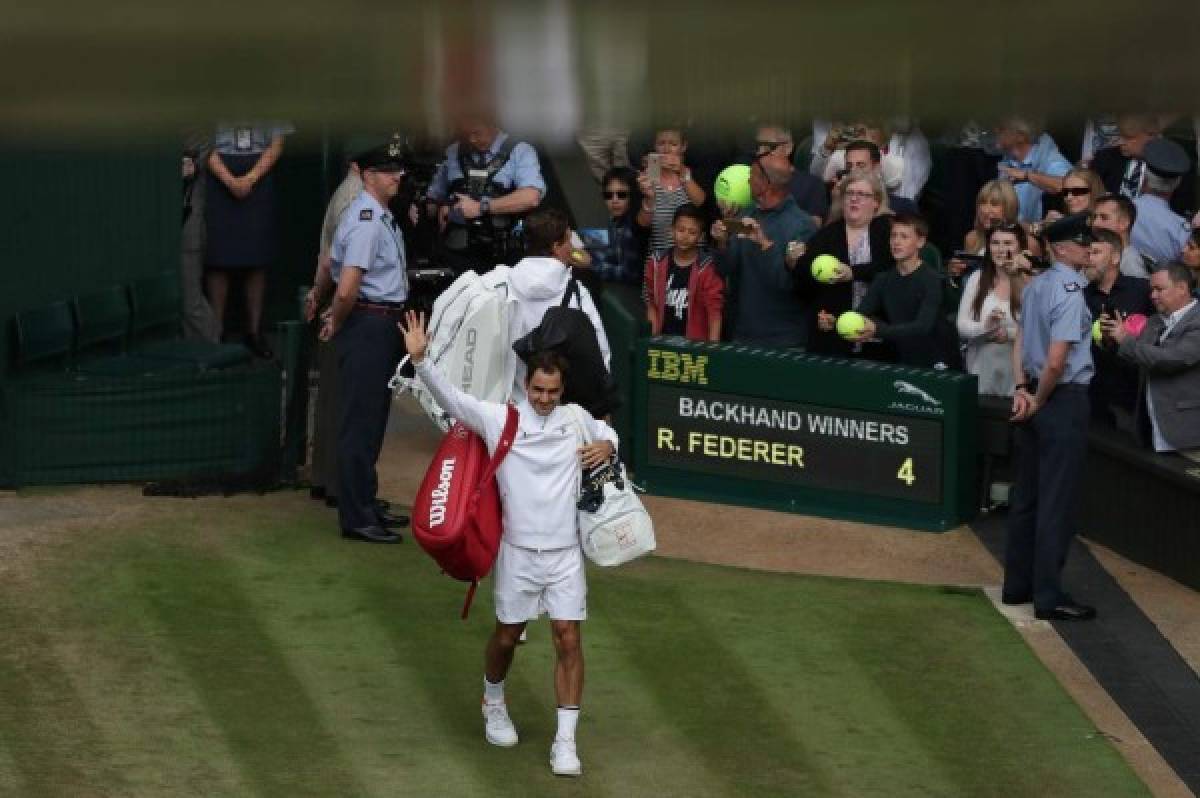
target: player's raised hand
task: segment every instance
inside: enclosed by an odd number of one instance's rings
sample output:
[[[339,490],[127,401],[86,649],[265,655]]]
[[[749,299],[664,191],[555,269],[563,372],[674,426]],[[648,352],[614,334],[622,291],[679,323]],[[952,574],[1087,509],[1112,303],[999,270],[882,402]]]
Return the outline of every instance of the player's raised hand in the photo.
[[[403,335],[406,349],[414,366],[424,359],[428,343],[426,331],[424,314],[410,310],[405,313],[405,321],[398,325]]]

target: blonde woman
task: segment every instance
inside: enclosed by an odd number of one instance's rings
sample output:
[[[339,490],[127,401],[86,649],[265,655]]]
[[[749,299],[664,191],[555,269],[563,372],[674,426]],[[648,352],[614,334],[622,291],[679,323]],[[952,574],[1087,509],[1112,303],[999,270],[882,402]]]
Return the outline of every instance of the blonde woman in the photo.
[[[865,294],[867,287],[876,274],[894,267],[890,244],[891,213],[887,203],[887,194],[880,177],[874,171],[858,171],[845,176],[836,187],[837,202],[831,212],[831,221],[808,241],[805,253],[796,266],[796,276],[801,292],[810,301],[808,351],[841,356],[854,356],[861,351],[836,334],[820,330],[816,323],[819,310],[836,316],[855,307]],[[810,275],[813,258],[827,254],[838,259],[840,266],[833,282],[820,284]]]
[[[1098,174],[1089,169],[1074,168],[1065,175],[1062,193],[1066,215],[1070,215],[1092,211],[1097,200],[1105,194],[1105,188]],[[1041,222],[1030,226],[1030,235],[1039,236],[1043,227],[1063,217],[1065,213],[1055,210],[1050,210]]]

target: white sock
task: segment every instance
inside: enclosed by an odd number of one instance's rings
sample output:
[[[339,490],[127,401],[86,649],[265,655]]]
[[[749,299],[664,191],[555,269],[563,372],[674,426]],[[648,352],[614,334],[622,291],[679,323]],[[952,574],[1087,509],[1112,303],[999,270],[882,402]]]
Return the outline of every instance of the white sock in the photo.
[[[502,703],[505,701],[504,688],[504,679],[495,684],[489,682],[485,675],[484,684],[484,699],[490,703]]]
[[[569,741],[575,740],[575,734],[580,711],[579,707],[561,707],[557,709],[558,728],[556,735],[556,740]]]

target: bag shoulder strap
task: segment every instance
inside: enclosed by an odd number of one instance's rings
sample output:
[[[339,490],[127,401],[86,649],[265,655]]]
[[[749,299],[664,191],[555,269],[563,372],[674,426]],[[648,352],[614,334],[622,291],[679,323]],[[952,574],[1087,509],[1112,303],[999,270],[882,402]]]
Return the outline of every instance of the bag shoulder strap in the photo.
[[[516,406],[508,403],[506,421],[501,433],[496,449],[480,480],[480,486],[486,485],[495,474],[515,440],[519,418]]]
[[[565,308],[569,307],[572,295],[575,297],[577,306],[582,310],[582,301],[578,282],[576,278],[572,276],[564,293],[560,307]]]

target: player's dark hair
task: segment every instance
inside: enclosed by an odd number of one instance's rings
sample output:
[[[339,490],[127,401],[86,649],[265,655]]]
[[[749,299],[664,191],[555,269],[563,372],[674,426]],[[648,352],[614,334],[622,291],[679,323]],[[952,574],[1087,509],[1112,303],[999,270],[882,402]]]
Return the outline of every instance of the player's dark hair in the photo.
[[[548,374],[558,373],[565,385],[569,364],[564,356],[553,350],[544,350],[532,353],[526,363],[527,368],[526,385],[530,383],[536,370]]]
[[[534,256],[548,256],[552,254],[554,246],[563,241],[569,229],[568,217],[559,208],[548,208],[531,213],[525,221],[525,241],[527,254]]]

